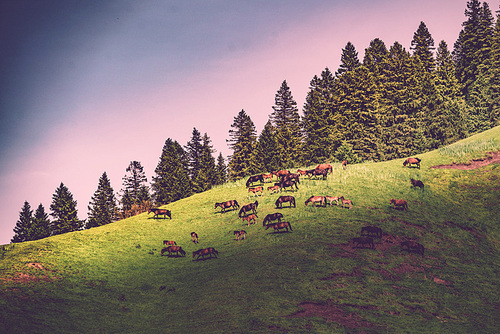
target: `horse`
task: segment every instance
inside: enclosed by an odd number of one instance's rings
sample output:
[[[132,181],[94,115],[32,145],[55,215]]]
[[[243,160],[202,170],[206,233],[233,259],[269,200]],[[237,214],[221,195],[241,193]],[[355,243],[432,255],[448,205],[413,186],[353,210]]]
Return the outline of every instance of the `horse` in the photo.
[[[256,210],[258,206],[258,201],[254,201],[256,202],[245,205],[242,207],[241,208],[238,215],[239,218],[242,218],[242,215],[246,215],[246,212],[251,210],[254,213],[252,214],[256,214]]]
[[[419,254],[423,257],[424,255],[424,246],[414,241],[404,241],[400,243],[401,250],[404,250],[408,252],[413,252]]]
[[[418,187],[423,190],[424,189],[424,185],[422,181],[418,180],[411,179],[410,182],[411,180],[412,187]]]
[[[272,171],[271,173],[277,177],[279,179],[281,176],[286,175],[290,173],[288,170],[281,170],[279,171]]]
[[[168,246],[172,245],[176,245],[176,242],[172,240],[170,241],[165,240],[164,239],[163,244]]]
[[[197,260],[201,257],[200,256],[204,259],[205,255],[209,255],[209,259],[210,258],[212,257],[212,253],[217,259],[218,252],[212,247],[208,247],[210,248],[201,249],[194,251],[192,256],[193,258],[197,255],[199,256],[195,259]]]
[[[154,212],[154,214],[153,218],[160,216],[158,215],[163,215],[165,220],[167,215],[171,220],[171,211],[169,210],[157,208],[151,208],[150,210],[149,208],[148,214],[152,212]]]
[[[373,237],[382,238],[382,229],[378,227],[374,226],[366,226],[361,228],[361,236],[368,236]]]
[[[250,221],[253,220],[255,225],[256,222],[256,218],[257,216],[253,214],[250,215],[245,217],[242,217],[243,222],[244,221],[247,221],[249,227],[250,224]]]
[[[286,229],[286,232],[288,232],[288,229],[289,227],[292,232],[293,230],[291,226],[290,222],[280,222],[278,223],[273,223],[266,225],[266,230],[271,227],[274,228],[274,232],[278,231],[281,229]]]
[[[270,180],[268,181],[272,182],[273,174],[271,173],[267,174],[262,174],[262,176],[264,180],[264,183],[266,180]]]
[[[297,182],[298,183],[300,183],[300,174],[296,173],[290,173],[285,175],[284,175],[280,177],[280,181],[279,182],[281,183],[289,180],[293,180]]]
[[[228,208],[232,207],[234,209],[239,208],[239,205],[237,201],[235,200],[232,200],[228,201],[219,203],[215,203],[215,205],[214,209],[218,208],[216,207],[221,207],[222,209],[221,213],[225,213],[225,209]]]
[[[306,174],[306,171],[305,171],[298,169],[297,172],[297,174],[299,174],[303,176]]]
[[[260,192],[262,196],[263,194],[263,187],[261,186],[257,186],[259,187],[250,188],[249,187],[248,192],[253,192],[254,194],[255,197],[259,191]]]
[[[249,187],[251,183],[252,184],[256,182],[259,182],[264,183],[264,179],[262,175],[263,174],[258,174],[260,175],[256,175],[249,177],[249,178],[246,183],[246,187]]]
[[[407,202],[405,200],[401,199],[395,200],[397,199],[391,199],[390,204],[394,204],[394,209],[399,208],[401,207],[403,210],[407,210],[408,208]]]
[[[324,196],[312,196],[306,200],[305,203],[306,206],[310,203],[314,204],[312,205],[315,206],[317,205],[315,204],[319,202],[321,205],[326,207],[326,200]]]
[[[200,241],[198,241],[198,236],[196,232],[191,232],[192,242],[196,244]]]
[[[319,170],[325,170],[331,174],[333,171],[333,167],[329,164],[320,164],[314,169]]]
[[[350,210],[352,208],[352,204],[353,204],[351,200],[347,199],[346,199],[342,196],[338,198],[340,199],[338,200],[342,200],[341,201],[344,209],[346,204],[347,205],[348,205]]]
[[[244,240],[246,237],[246,231],[242,230],[238,231],[234,231],[233,234],[236,235],[236,240],[240,240],[241,236]]]
[[[162,248],[161,255],[168,251],[170,257],[173,254],[171,253],[176,253],[176,256],[178,256],[180,251],[181,255],[181,256],[185,256],[186,253],[185,252],[180,246],[169,246],[163,249]]]
[[[285,180],[287,181],[279,182],[279,184],[280,190],[285,189],[287,187],[291,187],[293,192],[293,189],[294,185],[297,190],[298,190],[297,182],[294,180]]]
[[[274,185],[276,186],[271,186],[266,189],[271,192],[272,195],[275,191],[276,192],[280,191],[280,186],[278,185]]]
[[[282,217],[283,219],[283,214],[276,212],[277,213],[269,214],[264,218],[263,222],[263,226],[266,226],[266,223],[271,221],[278,220],[278,222],[281,222]]]
[[[347,167],[347,160],[343,160],[345,161],[342,161],[342,168],[345,170]]]
[[[296,199],[292,196],[281,196],[276,200],[275,204],[277,208],[282,208],[282,204],[285,202],[290,202],[290,208],[293,204],[294,209],[296,207],[295,200]]]
[[[335,201],[338,207],[339,203],[339,197],[335,197],[325,196],[325,199],[329,201],[330,206],[334,205],[333,204],[333,201]]]
[[[353,247],[355,243],[357,246],[355,247],[359,248],[360,245],[363,245],[363,248],[365,248],[364,245],[368,245],[370,247],[368,248],[374,249],[374,243],[372,238],[370,237],[356,237],[352,239]]]
[[[312,170],[307,170],[306,172],[306,176],[308,176],[310,180],[311,178],[311,176],[322,176],[324,181],[325,180],[327,179],[328,171],[327,169],[314,169]]]
[[[421,159],[417,158],[407,158],[403,163],[403,167],[404,167],[408,165],[408,167],[411,167],[412,164],[416,164],[419,169],[420,169],[420,165]]]

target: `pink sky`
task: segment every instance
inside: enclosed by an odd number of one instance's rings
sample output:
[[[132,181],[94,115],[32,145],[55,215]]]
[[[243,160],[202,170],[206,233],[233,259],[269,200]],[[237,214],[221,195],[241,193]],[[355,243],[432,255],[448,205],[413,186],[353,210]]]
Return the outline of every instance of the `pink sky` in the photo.
[[[7,77],[1,84],[14,87],[3,105],[2,120],[9,121],[8,136],[1,136],[0,215],[0,244],[9,243],[20,211],[26,199],[34,211],[41,202],[48,214],[54,191],[63,181],[78,202],[79,219],[86,219],[88,203],[97,187],[99,178],[105,170],[116,193],[122,188],[122,178],[130,161],[140,161],[150,182],[159,159],[165,139],[172,138],[184,146],[190,138],[194,127],[211,138],[215,149],[226,157],[230,152],[225,141],[234,118],[242,108],[252,119],[260,133],[272,110],[274,97],[282,82],[286,80],[301,111],[311,78],[328,67],[334,73],[338,68],[342,49],[349,40],[354,44],[361,60],[365,49],[373,38],[381,38],[388,48],[397,40],[408,50],[413,36],[421,21],[425,22],[437,45],[442,40],[446,41],[451,52],[465,17],[466,0],[382,1],[349,1],[312,1],[308,7],[300,1],[263,2],[255,6],[236,1],[227,6],[218,1],[192,9],[187,5],[176,7],[175,2],[170,3],[114,1],[106,8],[78,8],[84,13],[77,17],[72,7],[67,8],[78,24],[61,20],[62,36],[56,20],[39,24],[52,33],[28,38],[20,33],[17,53],[27,53],[41,43],[46,47],[41,58],[25,67],[19,59],[10,62],[23,70],[26,81]],[[6,26],[16,32],[25,14],[15,7],[19,22],[13,20]],[[158,15],[162,10],[174,12],[170,27],[161,26],[168,16]],[[499,1],[488,1],[493,12],[499,8]],[[201,18],[194,24],[182,25],[194,16]],[[95,12],[101,13],[87,23],[85,17]],[[147,29],[159,23],[161,29]],[[288,7],[282,13],[280,4]],[[162,31],[161,36],[150,31]],[[53,43],[58,50],[49,49]],[[48,38],[47,42],[38,39]]]

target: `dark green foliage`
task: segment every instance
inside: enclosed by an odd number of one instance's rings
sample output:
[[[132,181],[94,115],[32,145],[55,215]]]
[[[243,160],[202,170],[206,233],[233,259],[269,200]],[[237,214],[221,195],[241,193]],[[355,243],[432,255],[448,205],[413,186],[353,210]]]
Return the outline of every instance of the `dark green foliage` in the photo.
[[[201,145],[199,149],[198,160],[196,164],[192,165],[197,167],[197,171],[193,174],[193,178],[191,181],[193,192],[202,192],[207,190],[211,188],[217,181],[215,160],[212,155],[213,150],[210,144],[211,141],[207,134],[205,133],[202,139]]]
[[[215,173],[216,177],[215,178],[215,185],[220,185],[226,182],[227,182],[227,167],[225,163],[224,158],[221,153],[220,153],[217,159],[217,164],[215,168],[216,172]]]
[[[339,147],[335,152],[334,156],[337,161],[347,161],[348,164],[352,164],[361,162],[363,160],[353,151],[353,146],[346,141],[343,141]]]
[[[20,212],[19,218],[14,229],[15,236],[10,241],[14,243],[28,241],[32,240],[31,238],[32,220],[32,216],[33,212],[29,203],[25,201],[22,209]]]
[[[365,66],[377,77],[382,70],[384,66],[388,52],[387,48],[384,42],[378,38],[376,38],[370,42],[369,47],[365,49],[365,53],[363,61],[363,65]]]
[[[230,139],[227,140],[229,147],[233,150],[233,154],[229,158],[229,176],[230,180],[234,180],[244,176],[253,174],[257,172],[257,167],[255,161],[255,149],[257,142],[257,138],[255,126],[253,122],[243,109],[242,109],[234,119],[233,123],[229,132]]]
[[[420,22],[419,28],[414,34],[410,49],[414,51],[413,56],[417,58],[421,62],[424,69],[429,72],[433,70],[435,61],[433,55],[432,50],[434,50],[434,41],[424,22]]]
[[[144,171],[143,167],[139,161],[131,161],[129,165],[126,169],[127,174],[122,178],[123,182],[122,197],[121,196],[122,211],[125,212],[131,209],[134,204],[139,205],[145,201],[150,201],[149,187],[147,185],[147,178]]]
[[[339,76],[346,72],[355,70],[355,69],[361,65],[358,57],[358,53],[355,48],[353,44],[349,41],[346,45],[346,46],[343,50],[342,48],[341,63],[339,67],[339,68],[335,74],[337,76]]]
[[[50,206],[51,214],[50,214],[54,219],[51,223],[51,230],[53,235],[61,234],[80,230],[83,226],[83,222],[78,219],[76,206],[77,202],[73,199],[73,195],[65,185],[62,182],[55,192],[52,197],[52,202]]]
[[[165,204],[190,196],[192,192],[187,170],[188,163],[186,154],[182,147],[178,142],[168,138],[165,143],[160,158],[160,160],[155,170],[156,176],[153,176],[152,188],[153,192],[153,197],[156,203],[160,205]]]
[[[201,133],[195,128],[193,128],[191,140],[186,144],[185,150],[187,155],[189,176],[192,183],[191,187],[193,192],[197,193],[203,191],[204,186],[203,181],[204,177],[199,175],[200,172],[202,172],[201,167],[203,150],[202,143]]]
[[[264,172],[275,171],[284,168],[284,164],[279,158],[276,153],[278,147],[275,132],[276,131],[269,120],[265,125],[258,139],[255,154],[259,172]]]
[[[97,189],[91,199],[88,206],[88,217],[85,228],[87,229],[100,226],[111,223],[117,219],[118,208],[117,207],[115,196],[106,172],[104,172],[100,178]]]
[[[45,238],[51,235],[50,226],[50,221],[47,214],[42,204],[40,204],[37,208],[33,217],[32,230],[32,240],[36,240],[40,239]]]

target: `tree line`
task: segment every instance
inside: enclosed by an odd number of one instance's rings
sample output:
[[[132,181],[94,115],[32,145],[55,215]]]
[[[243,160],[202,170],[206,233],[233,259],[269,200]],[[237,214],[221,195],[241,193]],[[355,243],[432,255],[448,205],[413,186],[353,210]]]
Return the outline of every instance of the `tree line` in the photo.
[[[40,203],[34,215],[29,203],[25,202],[16,225],[12,242],[35,240],[49,236],[99,226],[146,211],[153,205],[163,205],[209,189],[213,186],[253,174],[321,162],[346,160],[350,163],[365,161],[383,161],[429,151],[500,124],[500,9],[495,20],[487,2],[471,0],[466,3],[465,17],[459,36],[451,51],[443,40],[435,47],[434,40],[425,23],[421,22],[413,36],[409,52],[398,41],[388,48],[380,38],[373,39],[365,50],[363,60],[359,59],[355,46],[349,41],[342,50],[340,67],[334,73],[327,68],[311,79],[301,116],[289,86],[284,79],[275,96],[275,102],[268,120],[259,135],[251,118],[243,109],[234,117],[227,143],[232,152],[226,165],[221,153],[216,160],[210,138],[194,128],[190,140],[185,147],[169,137],[166,141],[150,184],[139,161],[131,161],[123,178],[123,188],[116,196],[105,171],[100,178],[97,189],[88,205],[88,218],[84,221],[78,220],[76,206],[71,193],[63,183],[55,190],[50,207],[52,222]]]

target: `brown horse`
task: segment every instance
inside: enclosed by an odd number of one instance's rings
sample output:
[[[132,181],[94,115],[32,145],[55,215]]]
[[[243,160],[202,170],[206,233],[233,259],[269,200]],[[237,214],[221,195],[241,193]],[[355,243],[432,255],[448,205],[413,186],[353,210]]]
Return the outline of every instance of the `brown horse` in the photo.
[[[297,170],[297,174],[299,174],[303,176],[306,175],[306,171],[300,170],[301,169]]]
[[[213,253],[215,258],[217,258],[218,252],[212,247],[208,247],[210,248],[201,249],[194,251],[192,256],[193,258],[197,255],[199,256],[195,259],[197,260],[201,257],[203,258],[206,256],[204,255],[209,255],[209,258],[211,258]]]
[[[252,184],[256,182],[259,182],[264,183],[264,179],[262,175],[263,174],[258,174],[260,175],[250,176],[246,183],[246,187],[248,187]]]
[[[154,214],[153,218],[157,217],[160,218],[157,216],[163,215],[165,220],[167,215],[171,220],[171,211],[169,210],[157,208],[151,208],[150,210],[149,208],[148,214],[152,212],[154,213]]]
[[[312,206],[316,206],[316,203],[320,203],[321,206],[325,206],[326,208],[326,200],[324,196],[312,196],[306,200],[305,203],[306,207],[309,203],[311,203],[314,205]]]
[[[288,170],[281,170],[279,171],[272,171],[271,173],[277,177],[279,179],[281,176],[286,175],[290,173]]]
[[[418,187],[423,190],[424,189],[424,185],[422,181],[418,180],[411,179],[410,182],[411,180],[412,187]]]
[[[242,216],[242,221],[247,221],[249,227],[250,224],[250,221],[254,220],[253,221],[255,225],[256,221],[256,217],[258,217],[254,214],[251,214],[251,215],[243,217]]]
[[[311,176],[322,176],[324,181],[325,180],[327,179],[328,171],[327,169],[314,169],[312,170],[307,170],[306,173],[306,177],[307,175],[310,180],[311,178]]]
[[[235,241],[236,240],[238,240],[238,242],[241,238],[245,239],[246,237],[246,231],[242,230],[238,231],[234,231],[233,233],[236,237]]]
[[[394,209],[398,208],[402,208],[403,210],[407,210],[408,208],[407,202],[405,200],[401,199],[395,200],[397,199],[391,199],[390,204],[394,204]]]
[[[280,189],[279,185],[274,185],[276,186],[271,186],[266,189],[271,192],[272,195],[275,191],[276,192],[280,191]]]
[[[270,181],[268,182],[272,182],[273,174],[271,173],[267,174],[262,174],[262,176],[264,180],[265,183],[267,179],[268,180]]]
[[[363,248],[365,248],[364,245],[368,245],[369,248],[374,249],[374,243],[372,238],[370,237],[356,237],[352,239],[353,247],[356,245],[357,248],[359,248],[359,246],[363,246]]]
[[[278,212],[277,213],[269,214],[264,218],[263,222],[263,226],[266,226],[266,222],[267,223],[271,221],[278,220],[278,222],[281,222],[282,217],[283,219],[283,214],[282,214]]]
[[[419,254],[423,257],[424,255],[424,246],[414,241],[404,241],[400,243],[401,250],[404,250],[408,252],[413,252]]]
[[[337,206],[339,205],[339,197],[335,197],[325,196],[325,199],[329,201],[330,206],[334,205],[333,204],[333,201],[335,201]]]
[[[252,214],[256,214],[256,210],[258,206],[258,201],[254,201],[256,202],[252,203],[242,206],[239,212],[238,218],[242,218],[243,215],[246,215],[246,212],[251,211],[254,213]]]
[[[248,187],[248,192],[253,192],[254,196],[256,196],[259,191],[262,196],[263,194],[263,187],[261,186],[257,186],[259,187],[249,188]]]
[[[294,185],[297,190],[298,190],[297,182],[294,180],[284,180],[286,181],[281,181],[278,183],[280,188],[280,192],[283,188],[284,189],[288,187],[292,187],[291,188],[293,192],[293,190]]]
[[[163,249],[162,248],[161,255],[168,251],[170,257],[173,253],[176,253],[176,256],[178,256],[180,251],[181,255],[181,256],[185,256],[186,253],[185,252],[180,246],[169,246]]]
[[[403,167],[404,167],[408,165],[408,167],[411,167],[412,164],[416,164],[419,169],[420,169],[420,165],[421,159],[417,158],[407,158],[403,163]]]
[[[331,174],[333,172],[333,168],[330,164],[324,163],[326,164],[320,164],[314,169],[319,170],[326,170]]]
[[[297,182],[298,183],[300,183],[300,178],[301,174],[297,173],[291,173],[284,175],[280,177],[280,181],[279,182],[281,183],[289,180],[293,180]]]
[[[198,241],[198,236],[196,232],[191,232],[191,234],[192,242],[196,244],[200,241]]]
[[[351,200],[347,199],[346,199],[343,196],[339,197],[339,199],[342,203],[344,209],[346,204],[347,205],[349,206],[349,209],[351,209],[353,204]]]
[[[286,229],[286,233],[287,232],[289,227],[292,232],[293,230],[290,223],[291,222],[281,222],[277,223],[273,223],[266,225],[266,230],[271,227],[274,228],[274,232],[276,232],[280,230],[281,229]]]
[[[232,200],[228,201],[219,203],[215,203],[215,205],[214,209],[218,208],[216,207],[221,207],[222,211],[220,212],[225,213],[226,208],[230,208],[232,207],[234,209],[239,208],[239,205],[237,201],[235,200]]]
[[[382,238],[382,229],[378,227],[374,226],[366,226],[361,228],[361,236],[367,236],[379,238]]]
[[[294,209],[296,207],[295,200],[296,199],[292,196],[281,196],[276,200],[275,204],[277,208],[282,208],[282,204],[289,201],[290,205],[291,208],[293,204]]]
[[[165,240],[164,239],[163,244],[167,246],[174,245],[176,245],[176,242],[172,240],[169,241]]]
[[[347,167],[347,161],[345,160],[343,161],[342,162],[342,168],[345,170]]]

